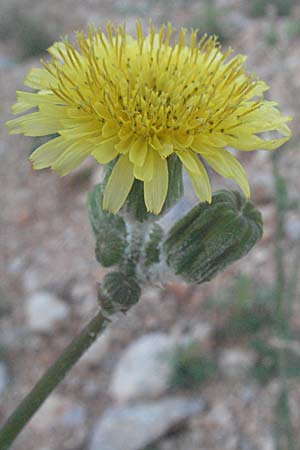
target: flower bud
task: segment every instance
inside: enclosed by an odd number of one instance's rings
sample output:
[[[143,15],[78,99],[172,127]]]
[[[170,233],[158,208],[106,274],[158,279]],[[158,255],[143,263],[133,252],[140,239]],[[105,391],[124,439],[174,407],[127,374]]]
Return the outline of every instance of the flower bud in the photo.
[[[125,312],[138,302],[141,294],[141,289],[134,276],[128,276],[121,272],[110,272],[105,276],[98,293],[98,300],[105,313],[111,314],[118,312]]]
[[[207,281],[230,264],[247,254],[262,235],[263,227],[261,213],[237,191],[220,190],[213,195],[211,204],[204,202],[196,206],[172,227],[163,245],[164,256],[167,264],[175,274],[183,277],[185,281],[200,283]]]
[[[96,244],[95,253],[97,261],[104,267],[109,267],[117,264],[121,262],[126,248],[128,244],[124,235],[114,228],[109,228],[104,226],[98,230]]]

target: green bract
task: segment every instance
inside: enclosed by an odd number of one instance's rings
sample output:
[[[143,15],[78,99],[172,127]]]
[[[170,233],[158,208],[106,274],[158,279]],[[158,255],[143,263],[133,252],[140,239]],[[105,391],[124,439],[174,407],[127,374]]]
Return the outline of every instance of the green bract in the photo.
[[[157,224],[154,224],[149,234],[148,240],[147,240],[145,248],[145,256],[144,254],[145,261],[145,265],[148,266],[159,262],[160,260],[160,248],[164,233],[162,228]]]
[[[95,186],[91,193],[89,195],[88,208],[89,206],[89,218],[96,240],[96,248],[95,250],[97,261],[105,267],[109,267],[121,263],[128,243],[125,236],[127,235],[125,222],[120,216],[114,215],[103,210],[102,206],[103,192],[104,188],[102,183]]]
[[[103,227],[112,228],[120,231],[121,234],[126,234],[126,228],[124,220],[119,215],[115,215],[103,210],[102,204],[103,202],[103,194],[105,187],[105,183],[101,183],[94,186],[93,190],[88,194],[88,210],[89,218],[94,234],[97,239],[99,233],[102,233]]]

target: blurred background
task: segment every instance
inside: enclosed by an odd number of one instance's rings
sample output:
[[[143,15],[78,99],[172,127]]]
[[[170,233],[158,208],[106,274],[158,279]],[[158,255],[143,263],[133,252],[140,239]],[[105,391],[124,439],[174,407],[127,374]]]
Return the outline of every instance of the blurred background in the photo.
[[[45,50],[53,41],[93,23],[102,27],[108,19],[116,23],[126,20],[128,32],[134,32],[135,20],[140,19],[146,28],[150,17],[156,26],[171,20],[176,30],[183,26],[218,35],[223,46],[248,55],[247,68],[272,86],[267,96],[279,102],[283,114],[294,116],[292,140],[274,156],[267,152],[240,152],[239,157],[246,167],[252,189],[252,200],[264,216],[264,237],[247,257],[232,266],[210,283],[197,287],[169,283],[163,290],[147,287],[139,304],[113,325],[77,365],[38,413],[13,446],[13,450],[294,450],[300,449],[300,310],[298,274],[300,254],[300,158],[299,126],[300,102],[300,0],[127,0],[112,2],[108,0],[0,0],[0,62],[1,122],[8,120],[17,89],[22,89],[25,74],[33,66],[39,66],[40,58],[46,57]],[[87,191],[101,179],[101,168],[89,160],[65,179],[47,171],[33,172],[27,158],[42,140],[8,135],[4,124],[1,128],[0,151],[1,194],[0,199],[0,421],[4,419],[73,337],[96,311],[96,284],[105,272],[94,260],[94,240],[88,223],[86,207]],[[188,187],[183,201],[164,222],[169,226],[181,210],[188,210],[196,201]],[[214,190],[224,185],[224,180],[210,173]]]

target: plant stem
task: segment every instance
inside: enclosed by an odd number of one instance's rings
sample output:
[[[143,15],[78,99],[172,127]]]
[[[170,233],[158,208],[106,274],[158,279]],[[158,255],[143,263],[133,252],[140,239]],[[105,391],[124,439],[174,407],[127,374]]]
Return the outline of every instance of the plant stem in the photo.
[[[285,183],[279,172],[279,163],[278,165],[279,152],[275,152],[272,157],[273,174],[275,185],[276,228],[275,235],[275,243],[276,285],[276,315],[277,329],[282,339],[287,340],[289,337],[289,318],[290,306],[288,310],[284,301],[286,298],[286,286],[287,282],[286,277],[284,261],[284,250],[283,245],[285,214],[287,209],[288,199]],[[291,450],[295,449],[289,403],[289,390],[287,380],[287,357],[285,349],[278,349],[278,373],[280,381],[280,390],[277,402],[276,409],[277,418],[276,445],[277,450],[287,449]]]
[[[111,321],[99,311],[96,315],[86,326],[81,332],[70,344],[41,378],[31,391],[19,405],[7,420],[0,432],[0,449],[5,450],[9,449],[13,442],[31,418],[51,393],[62,380],[72,367],[103,332]]]

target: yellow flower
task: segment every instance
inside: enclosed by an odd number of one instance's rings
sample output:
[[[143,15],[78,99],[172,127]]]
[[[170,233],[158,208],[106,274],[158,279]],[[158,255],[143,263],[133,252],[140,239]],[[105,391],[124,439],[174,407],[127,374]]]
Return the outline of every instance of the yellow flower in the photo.
[[[290,131],[286,123],[290,119],[281,115],[274,102],[264,100],[263,93],[269,88],[266,84],[247,75],[243,66],[246,57],[238,55],[228,60],[231,50],[222,53],[216,37],[203,37],[199,40],[197,32],[192,30],[187,39],[185,29],[181,29],[177,41],[172,40],[171,25],[155,30],[150,22],[149,34],[144,36],[139,22],[136,26],[136,38],[126,34],[125,27],[113,27],[108,22],[105,35],[100,29],[89,28],[88,37],[77,32],[77,48],[66,41],[56,43],[48,50],[52,58],[50,62],[44,63],[44,68],[34,68],[27,75],[25,84],[36,92],[17,91],[17,102],[13,107],[13,113],[18,114],[36,108],[28,114],[7,122],[11,133],[22,133],[28,136],[59,135],[38,148],[30,157],[35,169],[50,167],[64,176],[91,154],[101,165],[117,159],[105,189],[103,207],[114,213],[122,207],[136,179],[143,181],[145,203],[148,211],[158,215],[164,205],[168,187],[168,171],[167,158],[175,152],[188,174],[199,201],[211,201],[211,188],[206,170],[201,159],[205,160],[215,171],[226,178],[232,178],[238,183],[247,197],[251,194],[243,166],[225,147],[232,147],[244,151],[260,149],[275,149],[289,139]],[[260,133],[274,131],[281,135],[266,141]]]

